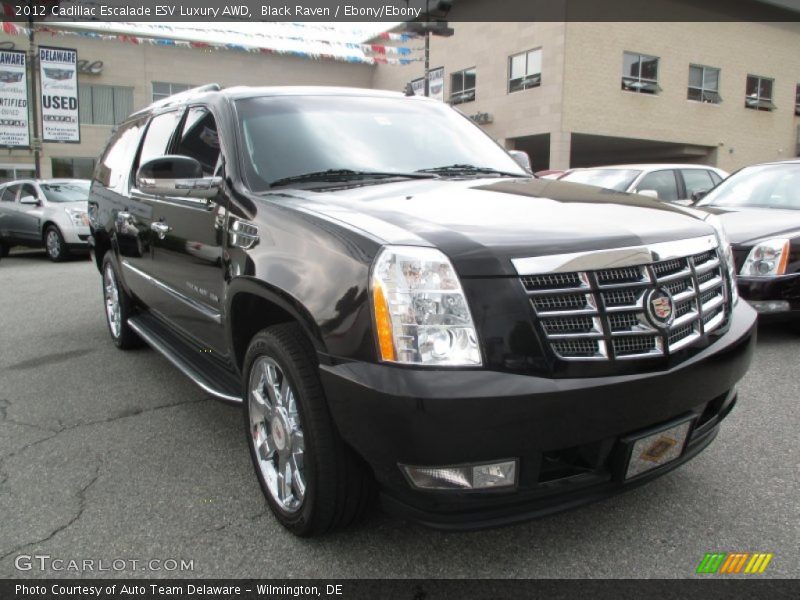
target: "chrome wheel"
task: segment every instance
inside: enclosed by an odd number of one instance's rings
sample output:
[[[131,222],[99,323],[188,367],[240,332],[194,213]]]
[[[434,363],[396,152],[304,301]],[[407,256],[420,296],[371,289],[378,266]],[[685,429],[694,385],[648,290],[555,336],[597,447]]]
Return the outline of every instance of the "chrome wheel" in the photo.
[[[51,228],[47,231],[46,238],[46,249],[49,256],[53,259],[57,259],[61,253],[61,243],[59,235],[56,230]]]
[[[107,264],[104,271],[103,282],[105,304],[108,323],[112,334],[114,338],[119,338],[121,331],[121,310],[119,294],[115,275],[111,265]]]
[[[293,513],[300,509],[305,495],[306,485],[304,470],[304,435],[298,412],[296,396],[284,371],[272,358],[261,356],[255,360],[250,374],[248,399],[251,440],[257,459],[257,463],[270,494],[280,508],[287,513]]]

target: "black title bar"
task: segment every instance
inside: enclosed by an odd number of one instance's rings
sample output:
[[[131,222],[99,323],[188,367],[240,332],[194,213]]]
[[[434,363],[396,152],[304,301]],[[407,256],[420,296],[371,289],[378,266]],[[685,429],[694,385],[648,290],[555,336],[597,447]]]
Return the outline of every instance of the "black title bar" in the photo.
[[[112,22],[149,21],[154,22],[207,21],[211,22],[228,21],[248,22],[269,21],[353,22],[366,21],[387,23],[414,20],[427,21],[431,18],[445,18],[450,21],[684,21],[789,21],[800,22],[800,0],[455,0],[444,2],[437,0],[242,0],[186,0],[182,1],[158,0],[20,0],[3,2],[4,21],[99,21]]]

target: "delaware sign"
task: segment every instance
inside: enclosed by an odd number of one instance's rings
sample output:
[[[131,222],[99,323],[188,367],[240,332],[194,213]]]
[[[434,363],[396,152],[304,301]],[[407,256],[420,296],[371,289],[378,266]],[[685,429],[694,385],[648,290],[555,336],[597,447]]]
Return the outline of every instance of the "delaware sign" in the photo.
[[[39,53],[41,92],[42,138],[44,142],[80,142],[80,128],[78,104],[77,65],[77,52],[73,49],[40,46]]]
[[[27,57],[25,52],[13,50],[0,50],[0,147],[30,147],[27,74]]]

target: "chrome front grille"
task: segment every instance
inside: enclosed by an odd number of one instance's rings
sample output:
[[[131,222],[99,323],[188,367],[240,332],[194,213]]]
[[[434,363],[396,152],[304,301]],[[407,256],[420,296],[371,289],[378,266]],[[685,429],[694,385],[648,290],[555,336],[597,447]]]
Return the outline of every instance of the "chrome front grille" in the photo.
[[[525,275],[521,278],[545,337],[556,355],[564,360],[597,360],[630,359],[663,356],[691,345],[724,324],[728,314],[727,301],[726,270],[717,252],[715,239],[705,239],[705,249],[694,246],[691,254],[612,268]],[[658,322],[655,306],[646,306],[660,290],[669,292],[674,318],[668,325]]]

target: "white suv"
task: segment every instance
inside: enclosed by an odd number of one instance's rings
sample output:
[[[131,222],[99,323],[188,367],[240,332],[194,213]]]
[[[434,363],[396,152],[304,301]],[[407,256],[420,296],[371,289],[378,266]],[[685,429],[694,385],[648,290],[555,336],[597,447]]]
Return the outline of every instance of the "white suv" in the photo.
[[[17,180],[0,185],[0,256],[6,256],[13,245],[45,248],[50,259],[57,262],[63,260],[73,251],[89,252],[88,239],[90,234],[87,201],[90,181],[77,179],[50,179],[46,180]]]
[[[609,189],[647,195],[665,201],[686,205],[691,204],[729,175],[726,171],[710,166],[691,164],[663,164],[628,164],[577,169],[570,170],[559,178],[564,181],[587,184]]]

